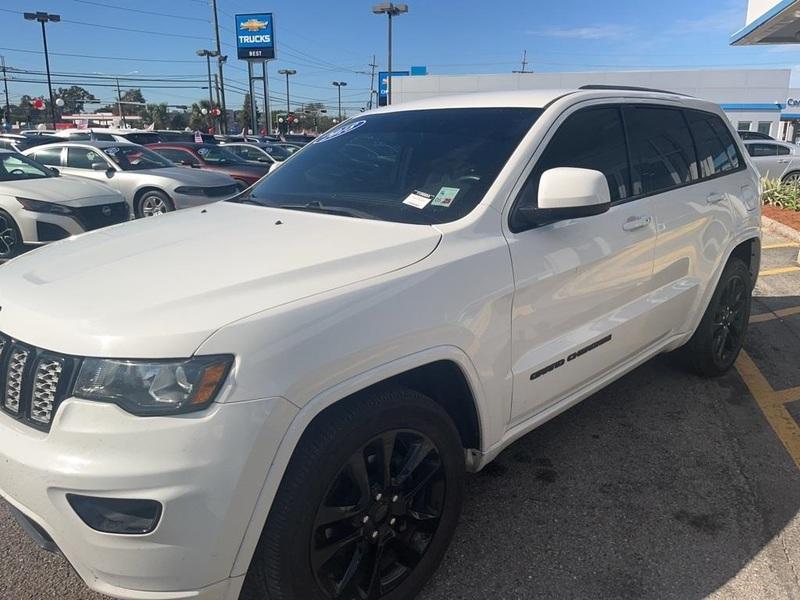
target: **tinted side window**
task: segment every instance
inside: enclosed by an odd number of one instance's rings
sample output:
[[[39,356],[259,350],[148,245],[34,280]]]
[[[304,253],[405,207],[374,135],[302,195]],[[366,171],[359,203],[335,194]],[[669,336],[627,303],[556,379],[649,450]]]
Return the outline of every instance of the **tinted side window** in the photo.
[[[61,165],[60,157],[61,155],[61,147],[56,147],[52,148],[46,148],[35,152],[34,157],[36,161],[49,166],[55,166],[57,167]]]
[[[83,141],[90,140],[92,134],[88,133],[70,133],[67,138],[71,141]]]
[[[630,197],[630,180],[626,144],[620,111],[617,107],[599,107],[581,110],[569,116],[558,128],[530,175],[521,193],[521,203],[528,205],[536,202],[540,178],[545,171],[559,167],[573,167],[597,170],[603,173],[608,181],[612,202]]]
[[[166,148],[160,149],[162,148],[154,149],[156,152],[168,160],[178,164],[186,163],[191,164],[199,164],[199,161],[190,153],[183,150]]]
[[[101,156],[100,151],[90,148],[77,148],[71,147],[67,149],[67,167],[85,169],[91,169],[93,164],[98,163],[106,164],[105,159]]]
[[[775,156],[777,154],[774,145],[770,144],[747,144],[746,149],[749,155],[753,157]]]
[[[698,176],[694,144],[682,111],[670,108],[641,106],[625,108],[625,121],[630,145],[633,195],[658,193],[697,180]]]
[[[776,146],[777,154],[778,155],[786,155],[790,154],[790,150],[787,148],[783,146]]]
[[[705,178],[729,171],[736,170],[742,165],[736,145],[728,129],[718,116],[710,113],[689,110],[686,113],[697,150],[701,173],[701,177]]]

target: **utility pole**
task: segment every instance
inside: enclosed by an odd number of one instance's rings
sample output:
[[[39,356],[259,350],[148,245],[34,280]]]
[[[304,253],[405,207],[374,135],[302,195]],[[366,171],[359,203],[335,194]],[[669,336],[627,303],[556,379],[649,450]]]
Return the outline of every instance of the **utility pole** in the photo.
[[[213,19],[216,41],[216,48],[218,64],[219,87],[220,93],[222,117],[221,123],[222,133],[227,133],[227,116],[225,96],[223,70],[223,64],[227,58],[221,54],[221,46],[217,7],[217,0],[211,0]],[[252,82],[250,86],[252,89]]]
[[[289,90],[290,92],[289,83],[289,77],[296,74],[296,70],[292,69],[281,69],[277,72],[282,75],[285,75],[286,79],[286,84],[287,106],[287,123],[288,121],[288,116],[291,111],[290,106],[290,101]]]
[[[523,53],[522,62],[521,60],[522,69],[518,71],[512,71],[512,73],[525,73],[529,72],[526,69],[526,68],[528,64],[527,55],[527,50],[524,50]]]
[[[122,120],[123,128],[127,128],[126,120],[125,117],[122,105],[121,97],[121,93],[119,81],[118,77],[114,79],[116,79],[116,83],[118,98],[118,111]]]
[[[374,89],[375,70],[377,66],[376,59],[375,55],[373,53],[372,61],[369,65],[371,68],[370,92],[368,104],[368,110],[372,109]]]
[[[335,81],[331,84],[337,87],[338,95],[338,116],[340,123],[342,120],[342,115],[341,92],[341,88],[348,85],[347,83],[342,81]]]
[[[5,111],[6,125],[8,129],[10,129],[11,119],[10,104],[9,99],[8,84],[7,73],[4,56],[0,56],[0,63],[2,66],[4,84],[5,96]]]
[[[387,104],[391,106],[392,100],[392,18],[408,12],[408,4],[396,4],[389,2],[373,6],[372,10],[374,14],[386,14],[388,17],[388,76]]]

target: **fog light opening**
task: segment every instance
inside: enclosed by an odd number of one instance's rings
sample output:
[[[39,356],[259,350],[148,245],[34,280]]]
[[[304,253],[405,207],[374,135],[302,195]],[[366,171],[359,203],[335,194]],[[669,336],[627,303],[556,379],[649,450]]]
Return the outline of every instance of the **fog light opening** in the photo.
[[[152,500],[142,500],[92,497],[73,494],[66,494],[67,499],[72,508],[85,524],[94,530],[105,533],[128,535],[139,535],[151,533],[156,527],[160,519],[162,511],[162,506],[159,502]]]

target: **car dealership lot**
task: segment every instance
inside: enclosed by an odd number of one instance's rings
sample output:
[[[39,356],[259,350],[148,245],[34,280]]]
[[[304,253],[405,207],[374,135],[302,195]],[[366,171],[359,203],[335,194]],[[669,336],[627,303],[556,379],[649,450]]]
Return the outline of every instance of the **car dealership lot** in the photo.
[[[785,239],[767,237],[754,317],[738,370],[718,379],[705,380],[687,374],[668,356],[659,357],[515,443],[480,474],[468,477],[464,513],[452,547],[436,576],[420,597],[424,600],[562,598],[800,598],[800,426],[800,271],[786,270],[797,266],[797,248]],[[63,559],[39,550],[12,520],[5,506],[0,503],[0,599],[96,600],[102,597],[87,590]],[[792,420],[781,420],[780,405]]]

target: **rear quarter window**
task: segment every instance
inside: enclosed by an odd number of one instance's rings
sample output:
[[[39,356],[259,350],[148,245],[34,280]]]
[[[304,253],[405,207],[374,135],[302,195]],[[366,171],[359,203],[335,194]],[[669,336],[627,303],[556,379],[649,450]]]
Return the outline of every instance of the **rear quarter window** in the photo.
[[[744,164],[732,135],[727,127],[719,116],[711,113],[687,109],[686,114],[695,144],[702,178],[707,178],[743,168]]]

